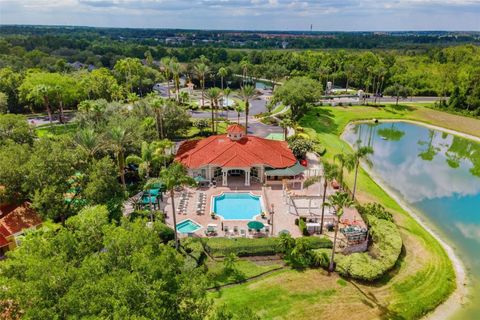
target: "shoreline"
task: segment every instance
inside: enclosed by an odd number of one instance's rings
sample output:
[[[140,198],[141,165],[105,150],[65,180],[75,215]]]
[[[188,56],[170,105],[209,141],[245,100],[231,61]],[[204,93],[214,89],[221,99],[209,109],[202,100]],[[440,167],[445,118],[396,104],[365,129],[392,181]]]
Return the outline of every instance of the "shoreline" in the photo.
[[[456,289],[450,294],[446,300],[441,303],[434,309],[421,318],[428,320],[435,320],[446,319],[455,315],[468,302],[468,297],[470,289],[470,283],[467,275],[465,266],[459,257],[455,253],[452,246],[441,238],[439,234],[431,227],[429,222],[418,214],[415,209],[411,208],[400,196],[389,187],[385,183],[382,179],[369,168],[362,163],[362,167],[375,183],[381,188],[404,210],[431,235],[439,242],[447,254],[452,264],[455,274]],[[472,135],[424,123],[419,121],[409,120],[383,119],[378,119],[379,122],[409,122],[466,138],[471,140],[480,142],[480,138]],[[359,120],[349,122],[345,127],[340,136],[341,139],[352,147],[350,143],[343,138],[344,133],[350,125],[358,123],[367,123],[373,120]]]

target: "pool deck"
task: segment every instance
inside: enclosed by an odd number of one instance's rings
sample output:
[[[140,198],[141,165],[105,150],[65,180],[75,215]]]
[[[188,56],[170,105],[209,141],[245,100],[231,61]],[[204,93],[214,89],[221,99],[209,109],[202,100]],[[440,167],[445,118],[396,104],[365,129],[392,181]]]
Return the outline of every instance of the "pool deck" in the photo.
[[[175,206],[177,214],[176,219],[177,224],[189,218],[203,227],[194,233],[194,236],[205,237],[205,232],[209,224],[216,224],[217,236],[222,237],[241,237],[241,230],[245,230],[246,237],[253,237],[255,233],[249,234],[247,224],[250,220],[225,220],[218,216],[212,219],[211,212],[211,201],[213,196],[217,196],[225,192],[248,192],[262,197],[265,206],[269,206],[274,205],[273,226],[272,225],[272,216],[267,212],[265,219],[259,215],[254,218],[258,221],[269,226],[269,234],[262,234],[254,236],[276,236],[281,231],[286,230],[294,237],[302,236],[299,229],[295,222],[299,215],[306,216],[320,216],[322,186],[319,182],[306,189],[301,189],[299,185],[290,188],[293,194],[300,196],[315,196],[316,198],[310,201],[301,198],[295,201],[298,207],[306,207],[310,202],[311,210],[303,208],[301,212],[293,213],[286,202],[283,190],[281,185],[276,185],[265,187],[259,183],[252,183],[252,185],[247,187],[243,185],[243,179],[230,179],[227,187],[220,186],[207,188],[187,188],[182,191],[175,193]],[[167,215],[166,222],[168,225],[173,226],[173,222],[171,201],[170,197],[165,197],[161,206]],[[196,210],[198,198],[200,193],[204,193],[206,197],[205,209],[203,214],[197,214]],[[179,214],[178,209],[182,192],[188,192],[188,203],[186,207],[185,213]],[[326,219],[332,219],[332,215],[327,208],[325,216]],[[327,196],[335,191],[329,187],[327,190]],[[227,234],[224,230],[226,226],[230,230]],[[232,233],[233,229],[238,229],[238,233]]]

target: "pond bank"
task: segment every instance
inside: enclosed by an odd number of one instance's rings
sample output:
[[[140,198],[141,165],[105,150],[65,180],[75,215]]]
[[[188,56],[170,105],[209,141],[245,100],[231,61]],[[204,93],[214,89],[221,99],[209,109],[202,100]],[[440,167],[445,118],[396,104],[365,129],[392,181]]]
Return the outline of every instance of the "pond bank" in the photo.
[[[436,239],[446,252],[451,262],[455,272],[455,277],[456,289],[448,298],[431,312],[424,317],[426,319],[444,319],[454,316],[469,300],[468,296],[470,288],[465,266],[459,258],[450,244],[443,240],[439,233],[435,231],[425,219],[414,209],[396,192],[384,182],[382,178],[367,166],[362,164],[363,169],[377,185],[385,191],[399,206],[419,223],[421,227],[425,229],[432,237]],[[428,124],[418,121],[399,119],[382,119],[378,122],[407,122],[428,128],[437,130],[455,135],[474,141],[480,142],[480,138],[475,136],[453,130],[440,127]],[[342,140],[348,143],[344,136],[345,133],[350,126],[360,123],[371,123],[373,120],[360,120],[356,121],[351,121],[344,129],[341,135]]]

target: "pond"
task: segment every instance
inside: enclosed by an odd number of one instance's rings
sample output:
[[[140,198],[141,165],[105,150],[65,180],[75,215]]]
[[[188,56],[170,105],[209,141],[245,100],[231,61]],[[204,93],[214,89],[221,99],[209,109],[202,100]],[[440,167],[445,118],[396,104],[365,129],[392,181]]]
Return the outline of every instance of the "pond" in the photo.
[[[372,172],[412,208],[426,219],[447,242],[452,244],[460,258],[464,263],[472,281],[473,301],[480,301],[480,143],[441,131],[406,122],[379,123],[381,124],[365,123],[349,126],[342,137],[352,145],[371,145],[375,152],[370,158],[372,162]],[[480,303],[471,303],[454,318],[461,319],[473,319],[480,314]]]

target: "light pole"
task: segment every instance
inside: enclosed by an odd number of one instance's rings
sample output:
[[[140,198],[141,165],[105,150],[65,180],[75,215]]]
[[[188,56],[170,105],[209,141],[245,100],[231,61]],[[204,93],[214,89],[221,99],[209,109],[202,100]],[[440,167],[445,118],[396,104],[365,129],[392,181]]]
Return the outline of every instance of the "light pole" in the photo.
[[[271,212],[270,210],[271,219],[271,232],[270,230],[272,237],[273,235],[273,225],[274,209],[274,205],[272,202],[271,207]]]

